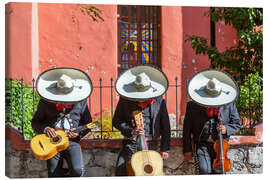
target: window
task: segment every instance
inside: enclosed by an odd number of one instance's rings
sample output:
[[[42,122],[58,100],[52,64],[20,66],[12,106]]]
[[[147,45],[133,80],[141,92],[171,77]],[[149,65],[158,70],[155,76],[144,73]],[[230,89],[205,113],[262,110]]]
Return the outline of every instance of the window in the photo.
[[[160,6],[128,6],[118,6],[118,60],[119,68],[118,72],[122,72],[131,67],[137,64],[152,64],[160,67]]]

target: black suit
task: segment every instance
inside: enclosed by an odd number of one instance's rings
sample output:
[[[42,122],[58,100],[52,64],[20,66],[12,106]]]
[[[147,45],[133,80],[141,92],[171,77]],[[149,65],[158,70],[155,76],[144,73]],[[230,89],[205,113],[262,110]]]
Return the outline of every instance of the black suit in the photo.
[[[117,106],[115,112],[113,119],[113,126],[119,130],[125,137],[123,141],[123,147],[120,153],[118,158],[116,171],[116,175],[127,175],[125,169],[125,164],[128,159],[131,158],[132,154],[138,150],[138,145],[136,140],[132,140],[133,136],[133,131],[136,127],[134,119],[132,113],[135,110],[139,110],[143,111],[144,110],[137,106],[138,103],[121,98],[120,99]],[[157,141],[161,136],[160,152],[168,152],[170,149],[170,126],[168,114],[166,104],[164,100],[160,97],[156,99],[155,103],[145,109],[149,108],[151,118],[151,130],[153,141],[149,142],[149,149],[157,150]]]
[[[191,135],[192,135],[197,148],[196,150],[199,161],[200,173],[207,174],[212,172],[211,166],[212,162],[215,157],[215,153],[213,149],[213,143],[208,141],[207,136],[205,136],[205,130],[209,128],[208,124],[209,120],[207,113],[207,108],[203,107],[192,101],[187,103],[187,104],[183,130],[183,153],[189,152],[193,152],[192,147],[191,139]],[[220,108],[220,115],[222,119],[222,123],[226,128],[227,132],[223,136],[224,139],[228,141],[231,134],[237,132],[241,126],[241,122],[234,102]],[[217,129],[214,126],[213,129]],[[216,140],[215,138],[212,140]]]
[[[69,147],[65,150],[57,154],[51,159],[47,160],[48,174],[49,177],[59,177],[63,176],[61,169],[63,163],[63,159],[65,158],[69,167],[71,176],[81,176],[83,173],[83,164],[81,151],[79,142],[81,138],[90,131],[86,131],[80,132],[78,137],[71,139],[69,143]],[[64,112],[56,110],[56,104],[40,99],[37,110],[32,120],[32,127],[38,135],[39,134],[44,133],[44,129],[49,126],[54,128],[55,123],[59,117]],[[86,101],[86,100],[73,105],[72,109],[66,109],[66,112],[63,114],[68,114],[71,120],[70,124],[70,128],[76,128],[83,125],[90,123],[92,120]]]

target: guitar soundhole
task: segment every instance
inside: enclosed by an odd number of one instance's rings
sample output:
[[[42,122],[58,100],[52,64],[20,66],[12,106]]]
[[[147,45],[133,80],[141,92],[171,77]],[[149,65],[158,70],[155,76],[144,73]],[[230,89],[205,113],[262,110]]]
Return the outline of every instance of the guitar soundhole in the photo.
[[[52,144],[57,144],[62,141],[60,140],[62,139],[61,136],[57,135],[57,136],[50,139]]]
[[[144,166],[144,170],[146,173],[151,174],[153,171],[153,167],[149,164],[148,164]]]

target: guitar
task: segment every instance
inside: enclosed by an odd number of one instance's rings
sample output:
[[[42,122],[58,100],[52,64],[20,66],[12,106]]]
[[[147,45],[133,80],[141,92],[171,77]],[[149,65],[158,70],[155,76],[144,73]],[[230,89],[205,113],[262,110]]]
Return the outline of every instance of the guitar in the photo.
[[[57,153],[66,149],[69,145],[69,139],[67,135],[64,130],[56,130],[56,137],[52,138],[49,137],[45,134],[41,134],[36,136],[31,140],[30,145],[32,151],[35,158],[42,160],[47,160],[51,158],[57,154]],[[97,128],[99,123],[100,122],[96,121],[77,128],[72,132],[78,133],[83,130]]]
[[[147,144],[146,142],[145,135],[139,135],[140,140],[141,144],[143,150],[137,152],[132,155],[130,162],[132,169],[127,169],[127,170],[130,175],[141,176],[160,176],[164,175],[163,172],[163,160],[161,156],[158,152],[152,150],[148,150]],[[136,124],[137,127],[144,128],[143,123],[142,111],[134,111],[133,114]]]

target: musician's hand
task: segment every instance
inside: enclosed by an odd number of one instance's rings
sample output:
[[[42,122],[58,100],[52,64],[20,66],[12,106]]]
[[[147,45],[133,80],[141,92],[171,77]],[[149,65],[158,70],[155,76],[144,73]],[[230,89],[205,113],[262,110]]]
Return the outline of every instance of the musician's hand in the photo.
[[[184,156],[185,160],[190,161],[192,160],[192,152],[186,152],[185,154],[184,152]]]
[[[72,132],[76,129],[74,128],[73,128],[69,130],[66,130],[67,135],[70,139],[75,138],[78,136],[78,133]]]
[[[51,138],[56,137],[57,134],[56,133],[54,128],[48,127],[47,127],[45,131],[45,134],[49,137]]]
[[[143,135],[144,133],[144,129],[139,128],[135,128],[133,132],[133,135],[137,136],[138,135]]]
[[[218,131],[222,133],[220,134],[226,134],[226,130],[227,132],[226,127],[227,126],[222,125],[218,125],[217,128]]]
[[[164,160],[168,159],[169,155],[167,152],[160,152],[160,154],[163,160]]]

